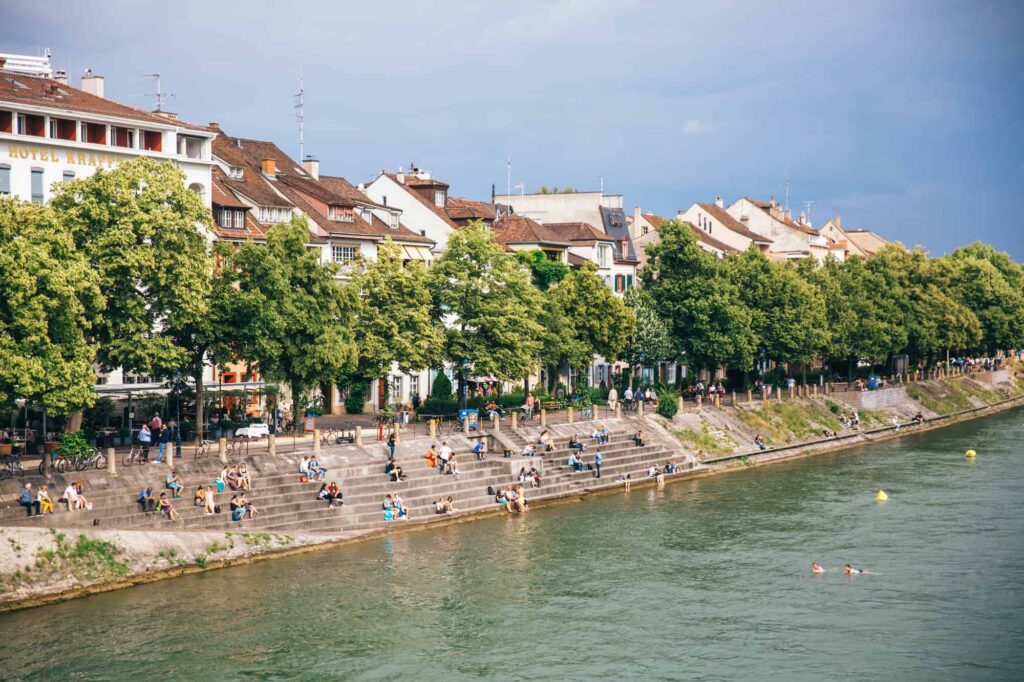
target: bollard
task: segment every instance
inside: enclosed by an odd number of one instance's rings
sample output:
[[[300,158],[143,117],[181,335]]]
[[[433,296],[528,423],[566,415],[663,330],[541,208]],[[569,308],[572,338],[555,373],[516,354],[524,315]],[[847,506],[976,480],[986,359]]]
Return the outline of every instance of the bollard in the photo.
[[[115,449],[111,447],[106,448],[107,466],[108,472],[113,476],[117,476]],[[44,458],[48,458],[48,454],[44,453]]]
[[[567,412],[568,424],[573,424],[574,420],[574,408],[570,406],[567,408]]]
[[[702,408],[703,396],[699,394],[696,397],[696,401],[698,410]]]
[[[781,402],[781,387],[777,386],[776,387],[776,400],[780,400]]]
[[[617,403],[616,402],[615,409],[615,417],[617,418],[621,418],[622,414],[621,413],[621,404]]]
[[[511,415],[511,428],[513,431],[518,430],[518,412],[512,410]]]
[[[175,446],[175,442],[170,442],[165,449],[165,453],[167,454],[167,462],[169,469],[173,470],[174,466]]]
[[[737,403],[736,391],[734,389],[731,394],[732,400],[731,404],[734,408],[735,407]]]
[[[321,448],[320,441],[320,429],[313,429],[313,452],[319,452]]]
[[[228,463],[227,454],[227,445],[225,436],[218,439],[218,456],[222,464],[226,465]]]
[[[354,426],[354,445],[360,448],[363,444],[362,433],[362,426]],[[432,419],[431,422],[432,432],[436,432],[436,423]]]
[[[397,421],[393,423],[392,430],[395,440],[396,445],[400,442],[401,438],[400,434],[401,430],[401,423]]]
[[[276,434],[269,434],[267,440],[267,454],[270,456],[276,456]]]
[[[541,427],[546,427],[547,425],[546,409],[542,408],[540,411],[540,423]]]
[[[720,409],[721,407],[721,398],[720,394],[716,392],[714,397],[714,401],[715,407]]]
[[[492,417],[492,428],[495,433],[500,432],[500,427],[501,421],[499,416],[495,413]]]
[[[677,411],[683,411],[684,409],[684,399],[682,396],[678,396],[677,399]]]
[[[470,420],[468,416],[463,420],[462,427],[463,434],[468,435],[470,432]]]
[[[748,389],[747,392],[747,401],[745,401],[749,404],[752,403],[752,390]]]
[[[436,440],[437,432],[437,419],[431,418],[428,423],[428,433],[431,440],[432,441]]]
[[[642,399],[637,402],[637,413],[640,418],[644,417],[644,400]]]
[[[818,386],[816,383],[812,388],[813,397],[817,398],[818,394]]]

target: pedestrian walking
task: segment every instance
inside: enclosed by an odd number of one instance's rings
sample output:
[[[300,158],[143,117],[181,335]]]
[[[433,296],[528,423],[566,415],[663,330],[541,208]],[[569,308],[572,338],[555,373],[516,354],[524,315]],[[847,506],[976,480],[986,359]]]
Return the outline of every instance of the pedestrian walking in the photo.
[[[594,466],[595,472],[594,477],[599,479],[601,476],[601,465],[603,461],[603,457],[601,451],[597,450],[594,456]]]

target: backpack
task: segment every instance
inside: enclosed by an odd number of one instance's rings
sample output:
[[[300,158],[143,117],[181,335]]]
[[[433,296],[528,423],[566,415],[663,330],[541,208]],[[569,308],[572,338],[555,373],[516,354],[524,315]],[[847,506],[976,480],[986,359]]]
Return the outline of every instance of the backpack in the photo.
[[[491,487],[490,484],[487,488],[487,492],[488,496],[492,496],[496,494],[495,490],[492,485]]]
[[[221,512],[221,506],[218,504],[214,506],[214,511],[216,514],[220,514]]]

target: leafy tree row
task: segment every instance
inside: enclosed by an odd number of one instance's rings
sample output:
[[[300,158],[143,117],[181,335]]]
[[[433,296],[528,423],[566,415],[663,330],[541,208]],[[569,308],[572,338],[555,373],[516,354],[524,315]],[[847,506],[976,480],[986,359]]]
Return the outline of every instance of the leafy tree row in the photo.
[[[770,260],[755,248],[720,259],[700,248],[692,231],[673,221],[662,227],[661,242],[648,248],[648,265],[643,274],[644,289],[636,294],[632,304],[637,311],[637,331],[626,357],[632,362],[682,359],[695,368],[716,368],[724,364],[743,371],[751,370],[758,357],[793,366],[805,366],[818,357],[853,364],[859,361],[882,363],[894,354],[908,354],[914,363],[928,363],[948,353],[990,353],[1024,346],[1024,270],[1006,255],[978,242],[933,260],[920,250],[909,251],[898,243],[889,244],[867,262],[855,257],[841,263],[830,257],[823,265],[810,258],[795,262]]]

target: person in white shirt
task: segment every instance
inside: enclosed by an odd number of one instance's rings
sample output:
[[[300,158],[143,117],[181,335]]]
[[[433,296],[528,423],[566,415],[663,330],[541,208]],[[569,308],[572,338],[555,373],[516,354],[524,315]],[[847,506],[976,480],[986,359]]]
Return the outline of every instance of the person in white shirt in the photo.
[[[633,391],[628,385],[623,394],[623,400],[628,403],[633,400]]]
[[[73,483],[67,486],[64,491],[63,497],[66,501],[69,511],[74,511],[80,508],[78,492]]]
[[[444,441],[439,451],[439,459],[441,462],[443,468],[451,458],[453,451],[448,445],[446,441]]]

